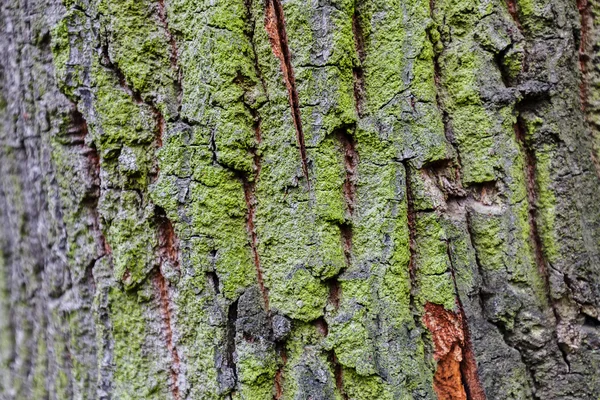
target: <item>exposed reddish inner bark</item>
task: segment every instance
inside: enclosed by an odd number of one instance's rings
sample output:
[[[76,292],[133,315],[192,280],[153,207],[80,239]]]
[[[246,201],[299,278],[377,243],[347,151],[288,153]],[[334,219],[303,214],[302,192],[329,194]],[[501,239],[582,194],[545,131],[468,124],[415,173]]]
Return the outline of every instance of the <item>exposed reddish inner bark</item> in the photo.
[[[158,294],[159,301],[165,329],[165,336],[167,348],[171,355],[172,361],[170,369],[172,381],[171,388],[172,394],[174,399],[179,400],[179,394],[178,379],[180,368],[180,359],[173,340],[173,334],[170,298],[168,284],[163,275],[160,266],[155,275],[154,279]],[[179,254],[179,241],[176,235],[172,224],[161,207],[156,207],[157,234],[158,238],[158,254],[161,266],[168,263],[173,268],[178,271],[180,270],[178,254]]]
[[[258,240],[254,224],[256,209],[255,210],[256,199],[254,194],[255,186],[254,182],[251,183],[244,179],[243,184],[245,199],[247,207],[247,230],[250,236],[250,244],[257,276],[258,283],[265,305],[268,314],[270,310],[268,291],[265,286],[258,250]]]
[[[342,365],[338,361],[336,356],[334,352],[331,352],[330,361],[334,368],[334,375],[336,387],[344,400],[348,400],[349,398],[347,394],[344,389],[343,372]]]
[[[407,204],[407,222],[409,230],[409,249],[410,253],[409,264],[409,272],[411,279],[411,284],[415,279],[415,267],[416,245],[416,215],[413,198],[411,180],[411,173],[410,166],[406,163],[404,164],[405,170]]]
[[[278,400],[283,398],[283,382],[284,384],[283,370],[287,362],[287,354],[284,347],[278,349],[280,355],[282,359],[282,365],[277,371],[275,375],[275,391],[274,400]]]
[[[266,0],[265,27],[269,37],[272,50],[275,56],[279,59],[285,83],[287,88],[289,101],[301,157],[303,172],[307,181],[307,184],[310,190],[310,183],[308,171],[307,156],[300,114],[299,101],[291,59],[291,55],[288,45],[282,4],[280,0]]]
[[[507,0],[507,6],[509,13],[513,19],[519,30],[522,30],[522,28],[518,14],[518,9],[516,0]]]
[[[171,387],[171,391],[174,399],[179,400],[180,397],[178,383],[178,378],[180,367],[180,361],[179,356],[174,344],[173,339],[169,294],[167,283],[159,269],[155,276],[155,284],[158,292],[160,303],[161,311],[165,327],[165,335],[167,348],[171,355],[172,361],[170,370],[172,382]]]
[[[158,235],[159,245],[159,255],[161,259],[161,263],[167,260],[175,269],[179,270],[179,262],[178,258],[179,246],[179,241],[176,235],[171,221],[164,215],[164,211],[161,209],[159,213]]]
[[[468,335],[463,314],[446,310],[442,305],[427,303],[425,307],[425,313],[422,318],[423,322],[431,333],[435,350],[434,357],[438,363],[434,377],[434,388],[439,400],[485,400],[485,395],[477,376],[476,365],[468,339]]]
[[[67,129],[67,134],[73,138],[71,143],[79,145],[83,147],[85,156],[87,160],[87,169],[92,186],[91,190],[87,193],[83,201],[88,208],[92,216],[94,229],[99,233],[98,237],[102,253],[101,255],[111,254],[112,251],[101,230],[100,225],[100,217],[98,211],[98,201],[100,194],[100,157],[95,147],[86,145],[85,139],[88,134],[88,125],[82,113],[78,110],[76,104],[71,111],[71,122]]]
[[[333,305],[336,310],[339,308],[340,297],[341,293],[341,289],[338,279],[333,279],[330,284],[330,288],[328,302]]]
[[[577,4],[580,16],[581,27],[579,49],[579,66],[581,73],[580,91],[581,107],[584,112],[587,106],[588,88],[589,83],[587,77],[587,64],[589,61],[589,57],[588,53],[589,49],[589,33],[593,23],[593,19],[591,13],[591,5],[588,0],[577,0]]]

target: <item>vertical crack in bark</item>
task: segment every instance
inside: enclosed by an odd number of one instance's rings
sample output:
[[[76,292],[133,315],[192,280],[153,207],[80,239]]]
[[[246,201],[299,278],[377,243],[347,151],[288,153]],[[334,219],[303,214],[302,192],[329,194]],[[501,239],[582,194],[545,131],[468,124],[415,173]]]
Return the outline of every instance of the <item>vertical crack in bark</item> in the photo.
[[[241,178],[244,191],[244,195],[247,208],[247,230],[250,237],[250,246],[257,275],[257,279],[266,309],[267,314],[271,317],[268,293],[267,287],[265,287],[258,248],[258,239],[255,226],[255,220],[257,199],[255,193],[256,189],[256,185],[260,177],[261,168],[261,159],[258,148],[262,142],[261,125],[261,119],[259,114],[255,109],[248,105],[246,105],[249,112],[252,116],[254,121],[255,145],[250,149],[253,159],[254,176],[250,179],[242,173]],[[262,87],[266,90],[256,56],[256,52],[254,51],[254,65],[257,77],[261,81]],[[251,15],[252,6],[251,1],[246,1],[246,6],[251,25],[254,25]],[[254,50],[254,28],[252,29],[249,40]]]
[[[234,385],[232,389],[234,389],[238,381],[237,372],[237,368],[235,360],[236,344],[235,345],[236,326],[238,315],[238,300],[233,301],[228,308],[226,332],[225,357],[226,366],[230,369],[232,374]]]
[[[348,394],[345,391],[344,387],[343,374],[343,370],[342,366],[338,361],[334,351],[332,350],[328,356],[330,362],[334,367],[334,375],[336,387],[338,390],[343,400],[348,400],[349,398]]]
[[[242,181],[247,209],[247,216],[246,220],[248,233],[250,237],[250,245],[252,253],[254,265],[256,270],[258,284],[264,301],[267,313],[270,315],[270,309],[268,291],[265,286],[264,281],[258,248],[258,239],[254,223],[256,210],[255,207],[256,203],[255,190],[256,182],[260,169],[260,164],[258,164],[255,180],[251,181],[244,177],[242,177]],[[258,156],[254,159],[257,160]]]
[[[547,261],[544,254],[543,243],[539,231],[537,220],[537,194],[536,171],[536,162],[535,153],[528,142],[525,134],[526,128],[524,122],[520,116],[517,116],[517,123],[514,125],[515,135],[521,149],[524,159],[525,177],[528,205],[528,217],[530,229],[530,241],[533,248],[535,260],[538,270],[544,281],[546,295],[554,316],[556,324],[554,331],[558,349],[565,363],[568,372],[570,372],[570,363],[568,359],[567,353],[561,344],[558,337],[557,328],[561,320],[561,317],[551,293],[550,288],[550,280],[547,268]]]
[[[450,269],[456,296],[456,301],[459,308],[459,312],[464,339],[462,345],[462,358],[460,365],[461,380],[466,392],[467,399],[472,400],[486,400],[485,391],[479,379],[476,360],[472,346],[471,338],[466,316],[456,281],[455,271],[453,263],[453,258],[450,243],[447,243],[447,253],[450,264]]]
[[[529,146],[525,137],[525,128],[523,120],[518,115],[516,124],[514,125],[515,135],[524,157],[525,177],[525,181],[527,194],[530,232],[530,239],[533,247],[536,264],[541,275],[547,280],[547,271],[545,258],[543,252],[542,242],[539,233],[537,223],[537,191],[535,178],[536,170],[536,163],[534,151]]]
[[[581,108],[585,116],[588,103],[588,95],[589,83],[587,73],[587,63],[590,61],[588,52],[589,48],[589,33],[593,23],[591,4],[589,0],[577,0],[577,6],[580,16],[580,21],[581,29],[580,33],[578,54],[579,60],[579,66],[581,74],[581,79],[579,87],[580,91]]]
[[[342,189],[347,212],[346,221],[339,226],[342,239],[343,249],[347,267],[351,266],[352,258],[352,236],[353,238],[352,221],[356,205],[356,186],[358,179],[358,168],[359,158],[356,149],[356,144],[353,136],[349,134],[345,127],[337,130],[335,134],[342,148],[344,156],[344,161],[345,177]]]
[[[356,133],[357,123],[352,126],[346,126],[336,129],[333,133],[337,139],[343,152],[343,159],[345,175],[342,191],[347,214],[343,223],[339,224],[346,269],[352,265],[353,232],[353,218],[355,213],[359,157],[356,147],[355,137],[350,132],[350,128]],[[365,57],[363,33],[357,8],[359,4],[355,1],[352,19],[352,28],[356,52],[360,63],[352,68],[355,103],[357,117],[361,118],[363,112],[364,94],[364,75],[362,67]],[[343,369],[335,354],[335,349],[328,351],[327,358],[332,368],[336,387],[342,398],[346,400],[348,396],[344,388]],[[337,276],[329,280],[329,292],[328,303],[332,305],[335,311],[339,310],[341,291],[340,283]],[[328,334],[328,326],[324,318],[320,318],[315,323],[316,328],[325,338]]]
[[[177,42],[169,27],[168,23],[167,12],[164,0],[158,0],[158,12],[159,20],[167,36],[170,48],[170,58],[171,66],[174,71],[177,75],[176,80],[176,84],[177,98],[179,103],[181,103],[182,89],[181,82],[182,76],[182,72],[178,64],[178,51]]]
[[[180,273],[178,256],[179,252],[179,242],[171,222],[167,217],[165,212],[161,207],[155,206],[155,216],[157,225],[158,247],[159,266],[155,276],[155,282],[158,292],[165,331],[165,335],[167,348],[171,356],[171,363],[170,370],[172,382],[171,389],[174,399],[178,400],[180,396],[179,389],[178,380],[180,372],[180,359],[173,338],[173,326],[171,314],[171,301],[169,293],[168,283],[164,277],[162,268],[166,267],[174,270]]]
[[[180,369],[180,361],[178,353],[174,343],[173,336],[171,316],[171,303],[167,283],[159,267],[155,275],[155,283],[158,293],[161,311],[165,328],[165,335],[167,348],[171,356],[171,360],[170,373],[172,382],[171,383],[171,392],[175,400],[179,400],[180,398],[178,380]]]
[[[253,8],[253,0],[244,0],[245,8],[246,6],[247,17],[250,24],[249,39],[252,49],[254,66],[256,74],[260,81],[264,92],[268,100],[269,97],[266,83],[259,67],[258,54],[256,50],[255,41],[254,41],[256,26],[256,21],[254,17]]]
[[[327,359],[332,369],[336,387],[343,400],[348,400],[348,396],[344,388],[343,369],[336,356],[335,349],[327,350]],[[336,312],[339,308],[340,304],[341,290],[340,284],[337,278],[333,278],[328,281],[329,287],[328,303],[333,306]],[[329,333],[328,324],[324,318],[320,318],[314,321],[314,324],[318,332],[326,338]]]
[[[581,30],[579,36],[579,47],[578,51],[579,63],[578,63],[581,75],[581,80],[579,85],[580,105],[589,130],[591,135],[594,135],[593,130],[598,130],[598,125],[591,117],[592,111],[587,108],[595,108],[589,103],[590,77],[590,72],[593,72],[594,56],[593,58],[594,47],[593,43],[590,43],[590,32],[594,26],[594,18],[592,10],[592,2],[589,0],[577,0],[577,5],[580,16],[580,20]],[[596,156],[600,153],[600,149],[592,137],[592,150],[591,158],[597,174],[600,178],[600,161]],[[592,71],[587,70],[592,63]]]
[[[287,354],[285,348],[285,344],[278,342],[276,345],[276,351],[280,356],[282,360],[282,364],[276,372],[274,382],[275,393],[274,396],[274,400],[282,400],[284,393],[283,388],[284,380],[283,371],[287,362]]]
[[[466,214],[466,225],[471,245],[474,251],[476,265],[479,275],[482,279],[482,286],[478,292],[480,305],[482,312],[485,311],[484,296],[481,290],[486,288],[486,284],[483,272],[483,268],[478,254],[475,248],[474,241],[475,234],[473,232],[471,219],[468,211]],[[494,325],[502,336],[506,345],[517,351],[522,363],[526,370],[528,381],[532,385],[535,393],[536,387],[536,381],[532,372],[529,366],[525,361],[525,357],[521,348],[510,343],[509,335],[505,327],[501,324],[491,320],[487,321]]]
[[[362,117],[364,109],[364,99],[365,95],[363,63],[366,57],[364,42],[364,35],[361,23],[360,22],[360,16],[358,8],[359,7],[358,0],[355,0],[354,7],[354,12],[352,16],[352,27],[356,53],[357,53],[359,64],[353,67],[354,89],[355,105],[358,117]]]
[[[98,259],[106,255],[111,254],[111,250],[101,229],[100,218],[98,211],[98,204],[100,196],[100,188],[101,184],[100,179],[100,157],[94,145],[86,145],[85,139],[89,132],[87,122],[82,114],[78,109],[75,103],[74,108],[71,112],[71,123],[66,134],[77,138],[76,141],[83,146],[87,161],[88,171],[92,185],[82,201],[84,206],[88,208],[92,216],[93,222],[93,230],[98,232],[98,237],[100,250],[99,255],[91,264],[92,267]]]
[[[159,254],[161,265],[167,263],[179,272],[179,262],[178,258],[179,248],[179,241],[175,233],[172,223],[168,218],[164,210],[160,206],[155,206],[155,211],[158,228]]]
[[[516,25],[520,32],[521,30],[522,32],[522,26],[519,18],[517,1],[515,0],[506,0],[507,7],[508,11]]]
[[[297,140],[300,151],[303,172],[306,180],[308,189],[310,190],[310,181],[309,177],[307,155],[300,113],[299,101],[291,58],[291,54],[288,45],[287,36],[283,11],[281,0],[266,0],[265,27],[269,37],[272,50],[274,54],[280,61],[281,68],[286,86],[294,125],[296,132]]]
[[[405,173],[405,185],[406,191],[407,213],[407,222],[409,233],[409,251],[410,255],[409,262],[409,272],[411,283],[411,293],[410,297],[411,307],[414,307],[414,300],[412,292],[415,284],[415,274],[416,242],[416,212],[414,208],[414,204],[411,177],[411,168],[408,161],[403,162]]]

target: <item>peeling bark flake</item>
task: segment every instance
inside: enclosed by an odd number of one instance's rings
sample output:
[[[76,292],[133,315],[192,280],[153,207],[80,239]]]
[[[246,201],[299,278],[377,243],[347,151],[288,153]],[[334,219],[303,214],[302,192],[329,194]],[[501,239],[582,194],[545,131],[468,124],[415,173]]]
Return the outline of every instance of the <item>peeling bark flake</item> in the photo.
[[[434,358],[438,362],[434,376],[434,388],[439,400],[485,400],[485,395],[477,376],[476,365],[468,339],[464,318],[462,314],[447,310],[441,305],[428,302],[425,306],[425,312],[422,318],[423,323],[431,333],[434,346]]]

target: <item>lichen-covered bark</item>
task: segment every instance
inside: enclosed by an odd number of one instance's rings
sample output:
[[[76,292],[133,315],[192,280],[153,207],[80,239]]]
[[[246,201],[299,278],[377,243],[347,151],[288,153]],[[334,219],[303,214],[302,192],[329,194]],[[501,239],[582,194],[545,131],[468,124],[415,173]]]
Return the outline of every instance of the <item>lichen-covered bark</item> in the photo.
[[[593,399],[600,394],[600,102],[598,55],[600,44],[600,5],[594,0],[326,0],[309,2],[294,0],[50,0],[4,2],[0,15],[0,399],[475,399]]]

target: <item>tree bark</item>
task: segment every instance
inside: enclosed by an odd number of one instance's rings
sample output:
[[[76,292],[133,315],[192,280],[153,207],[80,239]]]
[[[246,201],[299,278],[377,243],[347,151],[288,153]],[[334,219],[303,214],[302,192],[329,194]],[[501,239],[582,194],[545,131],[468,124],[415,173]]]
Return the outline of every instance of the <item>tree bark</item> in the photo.
[[[600,394],[600,6],[596,0],[316,0],[215,0],[21,0],[2,3],[0,17],[0,399],[13,399],[594,399]]]

